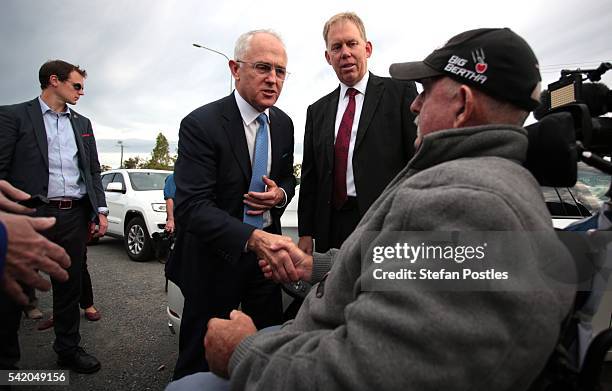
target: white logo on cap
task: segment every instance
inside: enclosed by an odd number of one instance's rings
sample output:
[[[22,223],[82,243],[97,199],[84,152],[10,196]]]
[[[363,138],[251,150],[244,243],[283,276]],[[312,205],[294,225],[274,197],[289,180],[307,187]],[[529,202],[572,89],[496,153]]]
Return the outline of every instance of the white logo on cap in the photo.
[[[487,71],[488,65],[485,61],[485,56],[484,52],[482,48],[479,48],[471,52],[473,60],[475,64],[475,71],[480,74],[482,74]]]
[[[473,71],[469,70],[463,67],[468,64],[468,60],[455,55],[452,55],[449,59],[447,64],[444,69],[444,71],[448,72],[471,81],[483,84],[487,81],[487,76],[482,74],[478,74]]]

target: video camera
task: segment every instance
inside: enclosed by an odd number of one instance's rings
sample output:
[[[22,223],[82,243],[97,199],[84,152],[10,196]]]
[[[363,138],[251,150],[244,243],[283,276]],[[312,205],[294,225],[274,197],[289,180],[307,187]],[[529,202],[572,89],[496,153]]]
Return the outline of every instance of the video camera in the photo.
[[[174,233],[169,232],[165,230],[161,232],[156,232],[151,235],[153,240],[156,258],[161,258],[165,256],[173,249],[175,237]]]
[[[612,118],[600,117],[612,110],[612,93],[606,85],[598,82],[603,74],[612,68],[612,63],[605,62],[595,69],[562,70],[560,79],[548,85],[548,89],[541,93],[541,104],[534,112],[534,117],[540,121],[526,127],[529,139],[529,147],[526,165],[542,186],[569,187],[574,185],[577,179],[577,162],[580,160],[604,173],[612,175],[612,164],[602,157],[612,155]],[[592,83],[584,83],[587,79]]]

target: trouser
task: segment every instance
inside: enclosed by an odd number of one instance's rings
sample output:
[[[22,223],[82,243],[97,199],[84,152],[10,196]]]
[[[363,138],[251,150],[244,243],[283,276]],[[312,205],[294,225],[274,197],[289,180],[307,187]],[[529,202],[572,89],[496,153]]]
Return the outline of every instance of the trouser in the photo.
[[[81,295],[81,287],[82,263],[85,255],[88,230],[88,219],[91,207],[88,201],[84,199],[75,207],[71,209],[60,209],[47,206],[40,209],[42,215],[56,217],[56,224],[43,234],[52,241],[63,247],[71,258],[71,265],[67,270],[70,278],[65,282],[60,282],[52,279],[53,293],[53,308],[55,339],[53,346],[54,351],[59,355],[66,355],[74,353],[80,342],[80,335],[79,331],[80,321],[79,303]]]
[[[230,391],[230,381],[220,377],[210,372],[199,372],[181,378],[181,379],[173,381],[166,387],[165,391],[226,391]]]
[[[80,308],[86,309],[94,305],[93,291],[92,286],[91,277],[88,270],[87,261],[87,249],[86,247],[82,264],[81,287],[80,304]]]
[[[36,216],[51,216],[56,218],[56,223],[52,228],[42,233],[45,237],[63,247],[71,258],[71,264],[67,270],[69,277],[68,281],[62,282],[51,279],[53,290],[53,306],[55,338],[53,346],[54,351],[59,355],[68,355],[74,353],[80,342],[79,325],[80,318],[79,303],[81,288],[81,276],[82,260],[85,252],[88,224],[88,218],[91,208],[88,201],[84,199],[71,209],[59,209],[48,206],[41,207],[36,211]],[[22,307],[13,302],[5,293],[0,292],[0,352],[0,366],[8,369],[15,368],[20,356],[18,337]]]
[[[5,293],[3,289],[0,289],[0,369],[5,370],[17,369],[16,365],[20,358],[20,353],[18,341],[18,331],[21,319],[21,315],[23,307],[15,302]]]
[[[87,248],[85,248],[85,253],[82,264],[81,285],[80,308],[86,309],[94,305],[92,283],[87,264]],[[38,307],[38,300],[35,289],[24,285],[22,287],[30,302],[25,306],[24,311],[28,311]]]
[[[356,197],[348,197],[348,199],[340,209],[332,209],[330,225],[330,248],[340,248],[344,242],[355,229],[360,220],[359,212]],[[321,252],[318,248],[317,251]],[[323,250],[327,251],[328,249]]]

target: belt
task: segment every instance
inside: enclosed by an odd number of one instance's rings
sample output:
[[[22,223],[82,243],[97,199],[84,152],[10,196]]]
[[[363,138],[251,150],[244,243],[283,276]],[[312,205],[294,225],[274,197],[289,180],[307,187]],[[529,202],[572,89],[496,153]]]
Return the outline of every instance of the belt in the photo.
[[[82,205],[85,202],[86,198],[81,198],[83,199],[65,200],[49,200],[48,206],[51,207],[63,210],[67,210],[75,208]]]

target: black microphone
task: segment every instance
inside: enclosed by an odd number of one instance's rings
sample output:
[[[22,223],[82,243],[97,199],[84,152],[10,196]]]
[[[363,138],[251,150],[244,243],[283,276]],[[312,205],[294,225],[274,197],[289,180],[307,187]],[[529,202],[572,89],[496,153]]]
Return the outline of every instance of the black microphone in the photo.
[[[577,181],[577,171],[578,153],[576,143],[576,135],[574,129],[574,120],[570,112],[557,112],[544,117],[541,121],[525,127],[528,133],[528,147],[526,160],[524,165],[534,176],[541,186],[560,187],[572,187]]]

